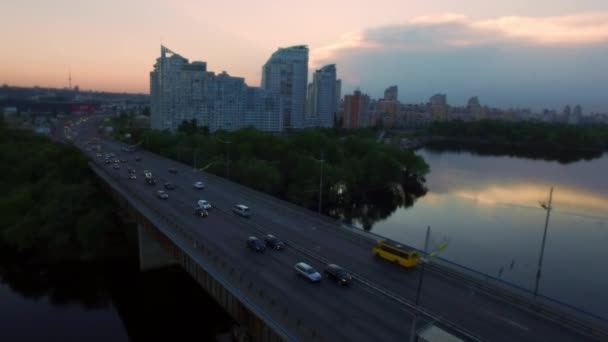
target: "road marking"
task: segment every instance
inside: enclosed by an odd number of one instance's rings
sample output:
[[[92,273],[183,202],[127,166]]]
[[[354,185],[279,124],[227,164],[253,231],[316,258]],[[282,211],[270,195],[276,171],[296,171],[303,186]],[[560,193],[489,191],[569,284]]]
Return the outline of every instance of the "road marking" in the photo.
[[[502,316],[487,310],[484,310],[487,314],[505,322],[522,330],[527,332],[528,330],[529,332],[529,328],[521,324]]]

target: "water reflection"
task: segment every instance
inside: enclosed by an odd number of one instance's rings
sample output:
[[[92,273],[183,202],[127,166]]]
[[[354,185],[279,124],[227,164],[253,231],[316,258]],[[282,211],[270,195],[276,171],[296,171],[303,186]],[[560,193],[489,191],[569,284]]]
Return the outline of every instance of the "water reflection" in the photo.
[[[541,293],[604,316],[608,298],[603,294],[608,286],[608,278],[603,261],[607,256],[605,247],[608,242],[608,181],[604,178],[608,171],[608,156],[567,164],[511,157],[479,156],[472,153],[438,153],[422,149],[418,152],[430,166],[431,172],[427,175],[428,193],[416,201],[412,207],[398,209],[385,219],[374,223],[373,232],[423,249],[426,226],[432,226],[432,240],[448,239],[451,243],[441,256],[450,260],[530,289],[533,287],[543,231],[545,213],[538,202],[547,200],[550,187],[554,187],[554,209],[550,219],[541,284]]]
[[[523,183],[505,185],[501,184],[488,185],[484,188],[478,189],[453,189],[452,192],[455,196],[468,200],[472,200],[487,205],[504,204],[531,207],[538,207],[540,200],[545,200],[548,196],[548,190],[551,185],[547,184]],[[561,186],[554,192],[554,197],[553,206],[558,210],[598,216],[606,215],[608,212],[608,196],[604,194],[595,193],[575,188],[570,188],[566,186]]]
[[[512,146],[485,144],[458,142],[433,142],[426,145],[425,149],[430,152],[435,152],[439,153],[448,152],[453,152],[457,153],[464,152],[479,156],[510,157],[514,157],[525,158],[535,160],[556,161],[562,164],[567,164],[587,160],[587,161],[600,158],[604,152],[600,150],[590,150],[568,151],[560,149],[535,149],[528,146]]]

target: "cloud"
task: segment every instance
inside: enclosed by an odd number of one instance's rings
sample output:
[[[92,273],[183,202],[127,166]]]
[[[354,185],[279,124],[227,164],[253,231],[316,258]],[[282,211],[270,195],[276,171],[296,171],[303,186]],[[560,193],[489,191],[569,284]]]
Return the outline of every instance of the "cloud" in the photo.
[[[509,16],[479,20],[473,20],[461,14],[444,14],[414,18],[402,24],[390,25],[368,29],[360,33],[350,33],[343,36],[338,43],[316,49],[311,52],[311,60],[316,65],[320,65],[323,61],[335,59],[339,54],[358,50],[381,49],[419,49],[456,48],[497,44],[518,44],[530,46],[575,46],[608,43],[608,11],[597,13],[586,13],[563,16],[540,17]]]
[[[530,107],[535,110],[546,108],[562,109],[564,105],[580,103],[588,111],[608,111],[603,89],[608,88],[608,80],[604,76],[608,71],[608,61],[604,57],[608,52],[608,11],[549,17],[503,17],[474,20],[458,13],[418,17],[403,23],[371,28],[346,34],[333,44],[311,50],[311,69],[330,63],[337,63],[338,75],[343,81],[343,94],[357,87],[374,97],[379,97],[386,86],[397,83],[401,100],[410,103],[426,102],[431,95],[438,92],[447,93],[450,104],[461,105],[471,96],[480,96],[484,104],[502,107]]]

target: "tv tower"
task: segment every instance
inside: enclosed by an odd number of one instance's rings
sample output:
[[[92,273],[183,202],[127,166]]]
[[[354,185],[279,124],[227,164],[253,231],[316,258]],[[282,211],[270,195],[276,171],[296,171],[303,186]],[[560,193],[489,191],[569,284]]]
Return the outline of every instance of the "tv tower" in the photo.
[[[72,85],[71,80],[72,82],[71,77],[71,69],[69,69],[69,75],[68,79],[69,83],[69,89],[72,90]]]

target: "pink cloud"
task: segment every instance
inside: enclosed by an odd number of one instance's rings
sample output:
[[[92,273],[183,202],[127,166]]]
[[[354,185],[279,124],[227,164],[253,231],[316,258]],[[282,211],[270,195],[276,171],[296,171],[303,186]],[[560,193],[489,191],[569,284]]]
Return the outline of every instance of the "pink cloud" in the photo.
[[[359,50],[378,49],[413,49],[458,48],[494,44],[513,44],[561,46],[575,46],[608,43],[608,12],[574,14],[563,16],[539,17],[509,16],[477,20],[470,19],[464,15],[452,13],[417,17],[403,23],[372,28],[359,32],[350,33],[341,37],[341,41],[311,51],[311,61],[313,66],[317,66],[325,62],[337,60],[339,55]]]

